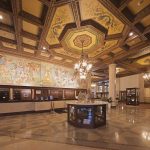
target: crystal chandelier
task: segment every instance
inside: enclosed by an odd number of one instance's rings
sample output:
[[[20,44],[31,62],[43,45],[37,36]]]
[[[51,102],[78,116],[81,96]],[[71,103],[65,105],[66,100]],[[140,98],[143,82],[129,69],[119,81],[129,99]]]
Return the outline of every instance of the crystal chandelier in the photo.
[[[149,71],[145,72],[143,76],[144,80],[150,82],[150,68]],[[148,61],[149,67],[150,65],[150,59],[145,60]]]
[[[143,77],[144,79],[145,80],[150,82],[150,72],[145,72],[147,73],[144,73]]]
[[[86,78],[92,67],[92,64],[88,62],[88,55],[84,53],[83,52],[84,40],[81,40],[82,48],[81,56],[79,62],[75,64],[74,68],[75,68],[76,73],[78,73],[80,77],[80,79],[86,79]]]

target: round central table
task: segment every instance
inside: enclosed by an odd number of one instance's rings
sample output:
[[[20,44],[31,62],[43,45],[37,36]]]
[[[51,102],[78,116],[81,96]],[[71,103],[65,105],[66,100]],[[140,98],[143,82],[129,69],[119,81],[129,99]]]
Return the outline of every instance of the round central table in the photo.
[[[103,102],[87,103],[72,102],[68,102],[67,104],[68,114],[68,123],[72,125],[77,127],[90,128],[95,128],[106,124],[106,104],[108,103]]]

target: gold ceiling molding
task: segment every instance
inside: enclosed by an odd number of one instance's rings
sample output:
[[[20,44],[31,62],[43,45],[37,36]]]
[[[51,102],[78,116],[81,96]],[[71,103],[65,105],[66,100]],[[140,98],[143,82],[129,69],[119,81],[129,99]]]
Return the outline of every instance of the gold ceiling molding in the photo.
[[[123,23],[110,12],[99,2],[96,0],[92,1],[94,0],[80,0],[81,19],[83,20],[92,19],[96,21],[103,26],[108,29],[108,34],[112,34],[121,33],[123,31],[124,25]]]
[[[105,33],[102,32],[104,31],[101,31],[90,25],[88,25],[78,28],[76,28],[68,29],[63,38],[62,39],[61,43],[64,49],[68,51],[76,54],[80,54],[82,49],[81,41],[83,40],[84,41],[83,46],[84,52],[89,53],[101,48],[102,47],[104,46]]]
[[[50,45],[58,44],[59,42],[58,38],[60,35],[62,31],[66,24],[74,22],[74,20],[73,16],[72,11],[69,5],[68,4],[57,8],[52,21],[50,28],[47,35],[46,40]]]

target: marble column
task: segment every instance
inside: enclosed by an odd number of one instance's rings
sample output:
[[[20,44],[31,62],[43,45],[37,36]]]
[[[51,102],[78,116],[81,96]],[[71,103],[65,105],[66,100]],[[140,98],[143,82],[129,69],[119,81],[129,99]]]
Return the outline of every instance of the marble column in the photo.
[[[86,78],[87,82],[87,93],[90,94],[91,94],[91,75],[90,72],[87,76],[87,80]]]
[[[117,105],[116,96],[116,64],[110,64],[109,67],[109,99],[111,96],[112,100],[112,106],[116,106]]]
[[[144,102],[144,80],[143,75],[145,74],[142,73],[140,74],[139,75],[139,100],[140,102]]]
[[[9,96],[10,100],[13,100],[13,90],[14,89],[10,88],[10,92]]]

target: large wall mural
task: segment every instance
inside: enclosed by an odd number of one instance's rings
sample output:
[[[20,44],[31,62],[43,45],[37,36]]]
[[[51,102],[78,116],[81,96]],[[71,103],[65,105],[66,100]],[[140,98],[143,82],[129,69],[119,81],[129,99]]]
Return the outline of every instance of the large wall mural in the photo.
[[[48,63],[41,62],[29,60],[29,59],[20,58],[12,56],[1,54],[0,55],[0,84],[3,85],[16,85],[35,86],[46,86],[57,87],[76,88],[81,88],[78,80],[74,78],[74,71],[71,69]]]

